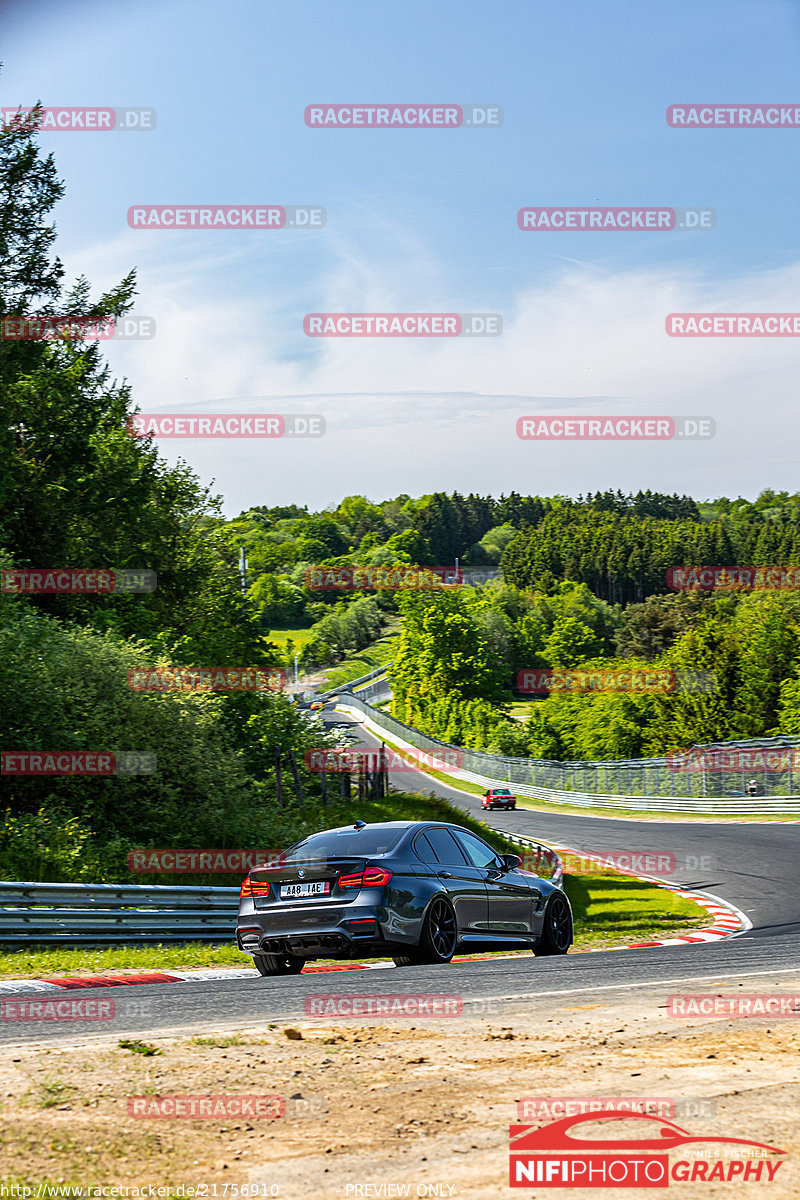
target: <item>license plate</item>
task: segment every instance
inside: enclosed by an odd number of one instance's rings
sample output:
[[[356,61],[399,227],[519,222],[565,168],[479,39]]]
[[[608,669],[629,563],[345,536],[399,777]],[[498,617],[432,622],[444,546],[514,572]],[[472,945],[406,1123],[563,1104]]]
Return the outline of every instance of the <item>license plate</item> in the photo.
[[[280,899],[303,897],[314,895],[326,894],[330,892],[330,882],[326,881],[313,881],[315,882],[293,883],[280,885]]]

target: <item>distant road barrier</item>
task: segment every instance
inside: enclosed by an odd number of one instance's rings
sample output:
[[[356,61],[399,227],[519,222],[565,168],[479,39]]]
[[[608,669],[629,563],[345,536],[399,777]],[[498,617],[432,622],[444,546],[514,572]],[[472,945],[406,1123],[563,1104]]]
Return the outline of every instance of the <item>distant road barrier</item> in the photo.
[[[453,746],[406,725],[370,704],[359,693],[343,695],[342,705],[362,714],[377,735],[385,734],[389,739],[426,751],[459,750],[463,764],[462,777],[488,787],[500,783],[508,784],[517,794],[541,800],[577,806],[711,814],[800,814],[800,737],[790,736],[767,739],[750,739],[695,747],[684,756],[674,753],[662,758],[564,762],[510,757]],[[764,763],[760,769],[749,765],[739,771],[713,768],[714,752],[725,752],[732,756],[741,750],[749,760]],[[770,758],[780,755],[787,765],[778,771],[769,769]],[[750,779],[756,778],[760,794],[748,795],[745,790]]]

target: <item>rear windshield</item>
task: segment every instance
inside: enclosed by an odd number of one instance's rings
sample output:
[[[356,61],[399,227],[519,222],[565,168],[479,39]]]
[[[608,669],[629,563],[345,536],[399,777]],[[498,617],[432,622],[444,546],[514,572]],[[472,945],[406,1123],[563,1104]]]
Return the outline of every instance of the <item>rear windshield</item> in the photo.
[[[371,856],[391,851],[398,843],[406,830],[402,828],[372,828],[368,827],[361,830],[348,829],[340,831],[328,831],[311,836],[289,848],[285,856],[285,861],[290,862],[310,859]]]

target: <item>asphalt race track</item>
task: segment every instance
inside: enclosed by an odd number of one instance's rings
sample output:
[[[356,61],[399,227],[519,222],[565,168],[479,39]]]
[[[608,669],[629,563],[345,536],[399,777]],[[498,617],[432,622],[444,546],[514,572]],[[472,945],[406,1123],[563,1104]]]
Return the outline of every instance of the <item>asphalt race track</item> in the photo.
[[[535,837],[586,852],[660,851],[675,854],[676,870],[664,879],[721,897],[743,911],[754,927],[743,934],[714,943],[577,954],[556,960],[529,956],[418,967],[339,972],[272,979],[255,976],[216,978],[59,994],[114,998],[115,1019],[79,1025],[75,1022],[0,1022],[0,1038],[7,1045],[98,1039],[125,1034],[169,1035],[241,1028],[271,1022],[309,1020],[303,1005],[309,995],[414,992],[458,994],[464,1002],[464,1013],[496,1019],[533,1003],[542,1016],[599,999],[640,997],[644,1005],[664,1006],[668,994],[691,983],[699,991],[769,990],[784,987],[800,977],[800,825],[623,820],[521,811],[484,813],[488,823],[506,832]],[[477,816],[481,814],[479,799],[468,797],[411,770],[393,776],[398,788],[443,794]],[[363,733],[362,744],[378,744],[369,734]],[[343,721],[328,710],[324,719]]]
[[[446,797],[480,820],[503,832],[536,838],[586,853],[655,852],[675,854],[676,870],[663,878],[682,886],[713,893],[741,909],[755,928],[743,937],[769,937],[800,934],[800,824],[745,824],[713,822],[647,821],[525,811],[481,810],[479,797],[466,795],[417,771],[405,770],[394,775],[395,786],[411,791],[433,792]],[[359,736],[365,745],[380,745],[379,739],[362,729]],[[336,714],[336,723],[358,725],[357,721]]]

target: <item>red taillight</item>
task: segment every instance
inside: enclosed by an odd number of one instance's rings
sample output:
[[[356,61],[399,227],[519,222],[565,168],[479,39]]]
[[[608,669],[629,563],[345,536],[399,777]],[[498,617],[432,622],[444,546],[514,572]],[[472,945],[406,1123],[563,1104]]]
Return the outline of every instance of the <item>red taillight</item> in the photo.
[[[242,882],[240,890],[240,898],[253,898],[257,896],[266,896],[270,894],[271,888],[269,882],[251,879],[248,875]]]
[[[390,871],[376,865],[368,865],[363,871],[357,874],[341,876],[338,881],[338,886],[342,889],[381,886],[388,884],[394,874]]]

